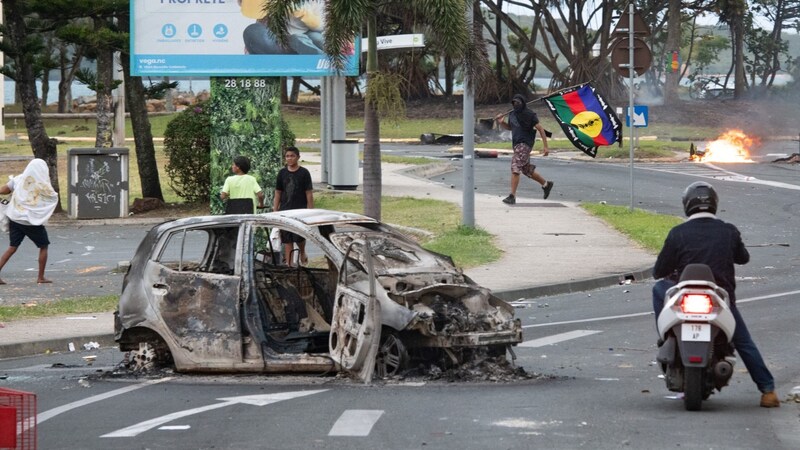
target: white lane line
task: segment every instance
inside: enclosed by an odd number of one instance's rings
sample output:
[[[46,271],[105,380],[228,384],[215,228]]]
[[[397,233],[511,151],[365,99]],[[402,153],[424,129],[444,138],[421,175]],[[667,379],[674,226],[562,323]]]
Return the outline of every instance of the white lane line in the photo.
[[[612,320],[635,317],[653,315],[653,312],[643,312],[621,315],[600,317],[567,321],[555,322],[538,324],[524,325],[521,328],[534,328],[559,325],[582,323],[602,321]],[[739,304],[752,302],[800,294],[800,290],[796,290],[762,296],[753,297],[749,298],[737,299],[736,303]]]
[[[592,322],[618,319],[625,318],[635,317],[647,315],[653,315],[653,312],[647,312],[643,313],[635,313],[623,315],[609,316],[575,320],[567,321],[556,322],[537,324],[525,325],[521,328],[535,328],[549,326],[569,324]]]
[[[383,410],[345,410],[328,433],[329,436],[353,436],[364,437],[369,435],[373,426],[377,422],[384,412]]]
[[[532,348],[550,345],[569,340],[575,339],[603,332],[602,331],[592,330],[575,330],[568,332],[554,335],[528,341],[518,344],[518,347],[530,347]]]
[[[286,400],[315,394],[327,391],[325,390],[311,390],[307,391],[299,391],[257,395],[250,395],[216,399],[222,402],[176,412],[141,422],[131,426],[100,436],[102,438],[125,437],[134,437],[144,432],[163,425],[174,420],[193,415],[237,404],[245,404],[255,406],[264,406]]]
[[[743,299],[737,299],[736,304],[746,303],[763,300],[786,296],[800,294],[800,290],[792,291],[774,294],[754,297]]]
[[[58,415],[68,411],[116,396],[124,394],[147,386],[156,384],[171,380],[171,376],[161,379],[148,381],[143,383],[125,387],[90,397],[51,409],[38,414],[37,419],[37,424],[40,424]]]
[[[186,430],[191,428],[191,426],[189,425],[174,425],[170,426],[164,426],[157,428],[160,430]]]

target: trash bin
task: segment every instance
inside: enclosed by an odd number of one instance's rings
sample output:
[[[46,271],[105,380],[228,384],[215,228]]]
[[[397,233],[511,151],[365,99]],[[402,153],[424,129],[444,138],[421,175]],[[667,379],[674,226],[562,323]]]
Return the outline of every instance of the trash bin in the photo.
[[[333,189],[342,190],[355,190],[359,183],[359,149],[358,140],[331,140],[331,158],[329,180],[329,184]]]
[[[124,217],[128,216],[129,187],[128,183],[129,175],[129,150],[125,148],[73,148],[68,150],[68,209],[70,218],[81,219],[109,218]]]

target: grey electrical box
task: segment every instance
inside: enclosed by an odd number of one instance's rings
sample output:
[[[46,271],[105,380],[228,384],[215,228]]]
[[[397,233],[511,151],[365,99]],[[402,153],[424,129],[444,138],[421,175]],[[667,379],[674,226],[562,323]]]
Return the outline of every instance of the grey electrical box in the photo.
[[[129,191],[129,150],[125,148],[73,148],[68,150],[68,209],[70,218],[81,219],[109,218],[126,217],[128,213]]]
[[[333,189],[348,190],[356,190],[359,183],[359,144],[358,140],[331,140],[331,158],[329,180],[329,184]]]

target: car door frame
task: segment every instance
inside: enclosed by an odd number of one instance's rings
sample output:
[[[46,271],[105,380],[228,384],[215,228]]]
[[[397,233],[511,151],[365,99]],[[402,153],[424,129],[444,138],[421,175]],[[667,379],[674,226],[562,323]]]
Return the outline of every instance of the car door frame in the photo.
[[[375,367],[375,362],[381,334],[380,304],[376,297],[376,281],[373,257],[366,241],[359,239],[350,243],[341,263],[334,304],[333,317],[329,339],[329,355],[342,369],[366,383],[371,382]],[[353,268],[352,263],[348,263],[354,249],[362,245],[365,262],[366,279],[348,280],[348,267]]]

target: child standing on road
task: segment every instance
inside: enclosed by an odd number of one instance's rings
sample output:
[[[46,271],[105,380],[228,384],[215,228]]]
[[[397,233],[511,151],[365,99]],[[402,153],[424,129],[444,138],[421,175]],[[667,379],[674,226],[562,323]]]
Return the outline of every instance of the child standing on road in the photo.
[[[6,212],[10,237],[10,245],[0,258],[0,272],[11,256],[15,253],[25,237],[30,238],[39,249],[38,270],[38,283],[51,283],[44,275],[48,254],[49,239],[44,225],[53,213],[58,202],[58,195],[54,190],[50,182],[49,170],[45,161],[41,159],[34,159],[27,166],[21,175],[11,178],[7,184],[0,186],[0,195],[12,194]],[[0,285],[6,284],[1,278]]]

